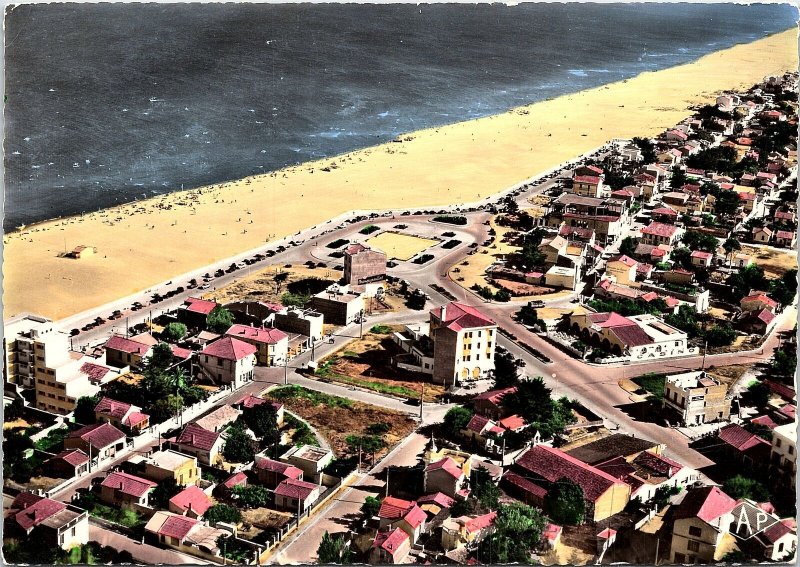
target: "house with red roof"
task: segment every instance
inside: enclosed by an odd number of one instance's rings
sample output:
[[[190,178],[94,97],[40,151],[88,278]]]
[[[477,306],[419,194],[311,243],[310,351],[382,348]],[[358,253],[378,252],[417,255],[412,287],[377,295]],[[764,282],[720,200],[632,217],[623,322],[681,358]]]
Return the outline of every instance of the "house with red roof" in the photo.
[[[772,240],[773,234],[773,230],[767,227],[754,227],[752,230],[752,238],[755,242],[764,244],[768,244]]]
[[[584,175],[580,175],[576,174],[572,180],[573,184],[572,188],[572,192],[577,195],[585,196],[595,198],[607,197],[611,191],[604,183],[604,174]]]
[[[85,426],[77,430],[70,432],[64,440],[64,449],[79,449],[90,456],[102,460],[114,457],[118,452],[122,451],[126,443],[126,434],[109,423],[102,423]]]
[[[117,427],[133,432],[140,432],[149,427],[149,415],[142,412],[141,408],[124,402],[120,402],[108,397],[102,397],[94,409],[96,421],[100,423],[105,422],[111,423]]]
[[[737,502],[716,486],[705,486],[705,487],[690,489],[682,501],[674,510],[674,521],[670,550],[670,562],[682,564],[709,563],[720,561],[725,554],[734,548],[735,539],[730,533],[731,525],[734,520],[732,512]]]
[[[738,330],[742,331],[748,334],[757,334],[763,336],[769,334],[776,323],[776,317],[773,312],[767,309],[756,309],[749,311],[745,311],[738,315],[734,320],[734,327]]]
[[[759,311],[765,309],[773,313],[778,309],[778,302],[769,297],[764,293],[756,292],[758,293],[752,293],[740,300],[740,306],[743,311]]]
[[[155,482],[120,471],[115,471],[108,474],[100,484],[100,500],[114,507],[131,509],[135,510],[139,507],[150,508],[150,496],[157,485]]]
[[[699,250],[695,250],[691,252],[690,259],[693,266],[700,268],[709,268],[711,265],[714,258],[714,253]]]
[[[235,389],[252,380],[257,358],[256,357],[257,349],[254,345],[230,336],[224,336],[209,344],[201,351],[197,358],[204,374],[217,384],[224,385],[231,385]]]
[[[187,327],[194,329],[204,329],[206,326],[207,317],[219,304],[215,301],[192,297],[190,297],[185,300],[183,305],[179,306],[177,310],[177,317],[179,321],[187,325]]]
[[[181,453],[184,453],[196,457],[199,463],[206,465],[214,465],[222,460],[221,451],[224,444],[224,440],[221,433],[207,430],[203,428],[195,423],[190,423],[183,430],[177,438],[170,443],[173,449]]]
[[[191,518],[200,519],[213,504],[212,500],[202,489],[195,485],[190,485],[174,496],[169,501],[168,508],[170,512],[180,514]]]
[[[402,563],[406,559],[411,548],[412,543],[408,534],[398,527],[391,530],[383,531],[379,531],[376,535],[369,551],[369,564],[376,565],[397,564]]]
[[[549,491],[554,484],[565,478],[570,479],[582,488],[587,507],[586,517],[598,522],[622,511],[629,501],[631,490],[629,485],[594,466],[589,465],[557,449],[543,445],[536,445],[520,456],[514,464],[514,472]]]
[[[605,273],[608,278],[612,278],[617,284],[624,285],[629,285],[636,281],[638,262],[626,255],[623,255],[610,260],[606,263]]]
[[[452,498],[440,492],[425,495],[417,499],[417,504],[429,515],[428,518],[431,519],[437,516],[443,511],[449,510],[454,505],[456,501]]]
[[[128,366],[133,367],[137,367],[141,365],[143,361],[152,354],[153,345],[148,341],[138,341],[133,338],[127,338],[121,335],[114,334],[104,345],[106,358],[106,363],[119,368]]]
[[[510,387],[501,389],[487,391],[477,395],[472,398],[472,405],[475,413],[494,419],[499,419],[507,414],[502,402],[503,398],[506,394],[516,392],[516,387]]]
[[[463,470],[453,458],[449,457],[444,457],[439,460],[427,464],[424,470],[423,488],[425,493],[432,492],[441,492],[453,498],[465,496],[464,491],[464,485],[466,481],[466,476]]]
[[[775,242],[776,246],[788,248],[794,248],[796,244],[796,231],[778,230],[775,234]]]
[[[430,311],[429,330],[434,345],[433,354],[433,371],[432,382],[450,387],[462,381],[479,379],[486,376],[489,372],[494,370],[494,359],[498,326],[493,320],[474,307],[458,302],[452,302]]]
[[[665,456],[648,451],[643,451],[632,460],[628,460],[621,454],[593,466],[624,482],[631,487],[631,499],[638,498],[640,502],[648,502],[654,498],[658,489],[670,487],[682,489],[699,480],[699,472]]]
[[[679,240],[683,232],[680,228],[674,225],[657,222],[651,222],[649,225],[641,229],[641,242],[651,245],[656,246],[663,244],[672,246]]]
[[[44,469],[48,471],[48,476],[56,476],[62,478],[70,478],[79,476],[88,472],[88,467],[89,457],[85,452],[79,449],[66,449],[43,462]]]
[[[253,467],[257,475],[260,484],[268,488],[273,489],[285,480],[289,479],[294,480],[303,480],[303,471],[299,468],[288,463],[283,462],[260,456],[256,456],[255,462]]]
[[[37,495],[31,492],[20,492],[5,511],[3,539],[12,540],[27,541],[31,544],[55,549],[60,548],[66,550],[88,543],[89,537],[88,512],[71,505]]]
[[[477,544],[491,534],[494,530],[494,524],[496,519],[497,513],[493,511],[486,514],[475,516],[463,516],[456,518],[449,518],[443,522],[442,527],[441,543],[443,548],[447,551]]]
[[[282,330],[275,328],[256,327],[238,324],[234,324],[226,331],[225,335],[251,344],[256,347],[256,358],[257,364],[265,366],[274,366],[283,365],[287,360],[289,343],[287,334]]]
[[[738,424],[730,423],[718,431],[718,438],[722,445],[723,454],[733,461],[752,466],[765,466],[769,461],[771,450],[771,444],[757,435],[748,431]]]
[[[218,563],[222,562],[220,544],[221,538],[227,538],[231,535],[228,531],[210,526],[196,519],[166,511],[157,511],[148,521],[144,529],[147,539],[154,540],[162,546],[173,548],[185,553]]]
[[[320,487],[318,484],[287,478],[280,483],[274,490],[275,500],[275,505],[280,509],[290,510],[295,513],[302,513],[309,509],[319,498],[320,494]]]

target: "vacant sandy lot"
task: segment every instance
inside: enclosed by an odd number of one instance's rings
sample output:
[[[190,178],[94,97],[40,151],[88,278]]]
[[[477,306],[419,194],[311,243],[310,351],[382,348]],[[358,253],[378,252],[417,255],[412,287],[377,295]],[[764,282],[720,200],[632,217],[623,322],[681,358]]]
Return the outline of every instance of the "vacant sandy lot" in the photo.
[[[785,272],[798,267],[797,260],[797,252],[794,250],[777,250],[769,248],[742,245],[741,252],[751,255],[754,263],[762,267],[764,270],[766,277],[771,278],[781,277]]]
[[[384,232],[367,240],[369,245],[386,253],[389,259],[395,259],[403,261],[407,260],[437,243],[439,241],[393,232]]]
[[[690,114],[690,106],[711,101],[721,90],[747,88],[764,77],[797,68],[797,29],[707,55],[695,62],[527,106],[498,115],[412,133],[399,143],[389,143],[254,177],[141,201],[89,214],[39,224],[5,235],[4,302],[6,318],[27,310],[59,319],[145,289],[152,285],[325,221],[351,209],[395,209],[475,202],[616,138],[656,135]],[[80,245],[97,247],[95,258],[80,260],[60,259],[59,254]]]

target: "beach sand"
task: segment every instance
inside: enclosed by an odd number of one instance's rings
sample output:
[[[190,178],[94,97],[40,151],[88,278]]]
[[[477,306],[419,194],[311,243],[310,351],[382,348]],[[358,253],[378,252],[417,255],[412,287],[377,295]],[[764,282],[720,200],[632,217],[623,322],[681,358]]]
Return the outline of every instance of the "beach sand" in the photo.
[[[748,88],[766,76],[797,69],[797,31],[792,30],[705,56],[695,62],[512,110],[503,114],[409,134],[401,144],[392,142],[339,156],[225,184],[173,194],[71,218],[39,224],[5,235],[4,293],[5,319],[25,310],[59,319],[148,288],[152,285],[320,223],[351,209],[378,209],[455,204],[477,201],[615,138],[657,134],[690,114],[689,106],[711,101],[720,90]],[[76,261],[58,255],[79,245],[96,246],[97,255]]]

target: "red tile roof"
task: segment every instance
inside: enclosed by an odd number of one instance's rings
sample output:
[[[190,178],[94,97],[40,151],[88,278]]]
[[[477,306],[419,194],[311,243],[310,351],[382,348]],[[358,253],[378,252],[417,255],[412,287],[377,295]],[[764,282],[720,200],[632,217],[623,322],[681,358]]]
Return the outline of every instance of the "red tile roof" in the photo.
[[[451,302],[445,306],[436,308],[431,311],[433,315],[441,320],[443,325],[457,332],[463,329],[476,328],[497,325],[494,321],[473,307],[457,302]],[[443,309],[445,316],[442,316]]]
[[[763,531],[763,535],[769,542],[774,544],[776,542],[782,537],[793,532],[793,530],[786,524],[781,521],[779,521],[774,524]]]
[[[505,395],[512,392],[516,392],[517,388],[515,387],[509,387],[507,388],[487,391],[477,395],[473,399],[473,401],[480,400],[486,400],[491,402],[495,404],[499,404]]]
[[[101,449],[109,446],[125,438],[127,435],[109,423],[98,424],[89,425],[72,432],[68,436],[68,438],[79,438],[88,443],[91,443],[95,449]]]
[[[753,302],[757,301],[769,306],[775,308],[777,307],[778,303],[764,294],[752,294],[740,300],[740,305],[749,302]]]
[[[572,180],[576,183],[583,183],[595,185],[599,184],[601,181],[600,177],[594,176],[580,175],[582,176],[575,176]]]
[[[288,478],[297,480],[301,477],[303,473],[301,469],[292,465],[267,458],[259,458],[255,463],[255,469],[278,473]]]
[[[88,455],[80,449],[67,449],[60,452],[50,459],[47,460],[61,459],[74,467],[76,467],[89,461]]]
[[[633,321],[615,312],[601,312],[599,313],[591,313],[587,314],[588,319],[592,322],[592,324],[601,328],[611,328],[623,326],[638,326],[635,321]]]
[[[149,420],[150,415],[137,411],[133,411],[123,420],[122,424],[129,427],[133,427],[137,426],[146,421]]]
[[[102,482],[101,486],[106,487],[130,496],[140,497],[158,485],[155,482],[122,472],[110,472]]]
[[[763,446],[767,449],[771,447],[767,441],[756,435],[746,430],[738,424],[729,424],[719,430],[718,434],[720,439],[738,451],[743,452],[749,451],[756,447]]]
[[[416,529],[418,527],[423,524],[427,517],[426,513],[417,505],[417,504],[413,504],[407,513],[403,516],[403,520],[410,525],[412,529]]]
[[[99,383],[106,375],[111,370],[107,367],[89,362],[86,362],[80,367],[79,372],[88,376],[88,379],[93,383]]]
[[[695,250],[696,251],[692,251],[690,257],[695,258],[704,259],[704,260],[713,258],[713,254],[712,253],[703,251]]]
[[[200,298],[189,297],[184,301],[185,309],[188,311],[205,315],[210,314],[212,310],[220,304],[213,301],[200,299]]]
[[[192,423],[187,425],[178,437],[176,443],[192,447],[209,452],[220,437],[220,433],[209,431],[196,424]]]
[[[380,548],[392,555],[396,552],[405,541],[409,539],[409,535],[404,531],[398,527],[391,531],[377,533],[372,545],[373,548]]]
[[[514,431],[521,428],[526,424],[525,420],[521,417],[517,415],[513,415],[503,419],[498,422],[503,428]]]
[[[66,509],[66,504],[30,493],[23,493],[16,497],[11,507],[11,514],[13,514],[14,521],[26,532],[30,530],[62,510]]]
[[[654,235],[664,237],[671,237],[677,232],[678,228],[675,226],[657,222],[651,222],[651,224],[641,229],[642,234]]]
[[[774,429],[779,425],[768,415],[764,415],[751,419],[751,423],[754,424],[764,426],[770,429]]]
[[[675,511],[675,519],[682,519],[695,517],[699,518],[707,523],[712,523],[718,518],[724,514],[729,513],[736,505],[736,501],[714,485],[695,489],[689,491],[684,499]]]
[[[267,328],[251,327],[246,325],[234,324],[226,331],[226,335],[246,339],[265,344],[276,344],[284,339],[288,339],[288,335],[279,329],[275,328]]]
[[[313,492],[319,488],[318,485],[303,481],[292,479],[285,479],[277,486],[274,493],[288,498],[306,500]]]
[[[548,541],[555,541],[564,529],[560,526],[550,523],[548,523],[545,527],[543,535]]]
[[[547,495],[547,490],[539,485],[513,472],[508,472],[503,476],[503,480],[539,499],[543,499]]]
[[[450,508],[455,504],[455,500],[449,496],[441,492],[436,492],[436,493],[423,496],[417,500],[417,504],[424,504],[433,503],[443,508]]]
[[[226,336],[211,343],[202,350],[202,354],[226,360],[238,361],[256,353],[257,349],[254,345],[228,336]]]
[[[481,434],[489,423],[491,422],[491,420],[481,415],[475,414],[470,420],[467,425],[466,429],[473,432],[477,434]]]
[[[118,401],[107,397],[103,397],[94,408],[95,413],[100,413],[107,416],[120,420],[128,413],[132,406],[127,403]]]
[[[425,468],[426,473],[438,470],[443,470],[445,471],[455,478],[459,478],[464,474],[462,470],[452,458],[448,457],[445,457],[440,460],[435,462],[429,463]]]
[[[247,476],[244,472],[240,471],[230,476],[223,482],[223,486],[227,488],[231,489],[236,486],[243,486],[247,484]]]
[[[379,518],[392,520],[402,518],[414,504],[413,502],[406,500],[390,496],[387,496],[382,502],[378,514]]]
[[[496,518],[497,514],[496,512],[492,512],[468,519],[465,523],[465,528],[468,533],[475,533],[487,528],[493,524]]]
[[[213,504],[210,498],[198,487],[193,485],[186,488],[171,498],[169,502],[182,511],[191,511],[196,514],[202,516]]]
[[[677,219],[678,213],[672,209],[668,207],[660,207],[653,210],[652,213],[654,215],[663,215],[676,217]]]
[[[193,352],[192,350],[174,345],[170,345],[173,356],[183,360],[190,358]]]
[[[671,477],[683,468],[683,465],[665,456],[656,454],[645,450],[634,459],[634,463],[641,466],[649,469],[661,475]]]
[[[191,530],[198,522],[198,520],[178,515],[173,516],[169,516],[159,529],[157,534],[174,538],[181,541],[186,537]]]
[[[610,488],[614,485],[622,483],[610,475],[575,458],[557,449],[537,444],[519,458],[516,464],[537,476],[541,477],[550,482],[555,482],[565,477],[571,479],[583,489],[585,498],[593,503]]]
[[[637,261],[625,255],[621,256],[615,260],[612,261],[614,262],[618,262],[622,263],[630,268],[635,266],[639,263]]]
[[[151,345],[146,345],[126,338],[118,335],[113,335],[105,344],[106,349],[110,349],[132,354],[143,356],[151,349]]]

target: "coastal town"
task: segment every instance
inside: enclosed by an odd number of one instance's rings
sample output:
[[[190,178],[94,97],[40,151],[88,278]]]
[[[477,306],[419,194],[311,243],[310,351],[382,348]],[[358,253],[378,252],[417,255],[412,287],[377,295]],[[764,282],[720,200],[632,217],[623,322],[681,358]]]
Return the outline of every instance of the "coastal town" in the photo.
[[[768,77],[747,91],[718,93],[684,120],[654,138],[617,139],[474,205],[351,213],[115,302],[59,320],[25,312],[4,322],[4,558],[11,563],[278,564],[701,563],[791,562],[795,556],[797,240],[797,73]],[[104,252],[91,242],[81,242],[57,259],[79,265]]]

